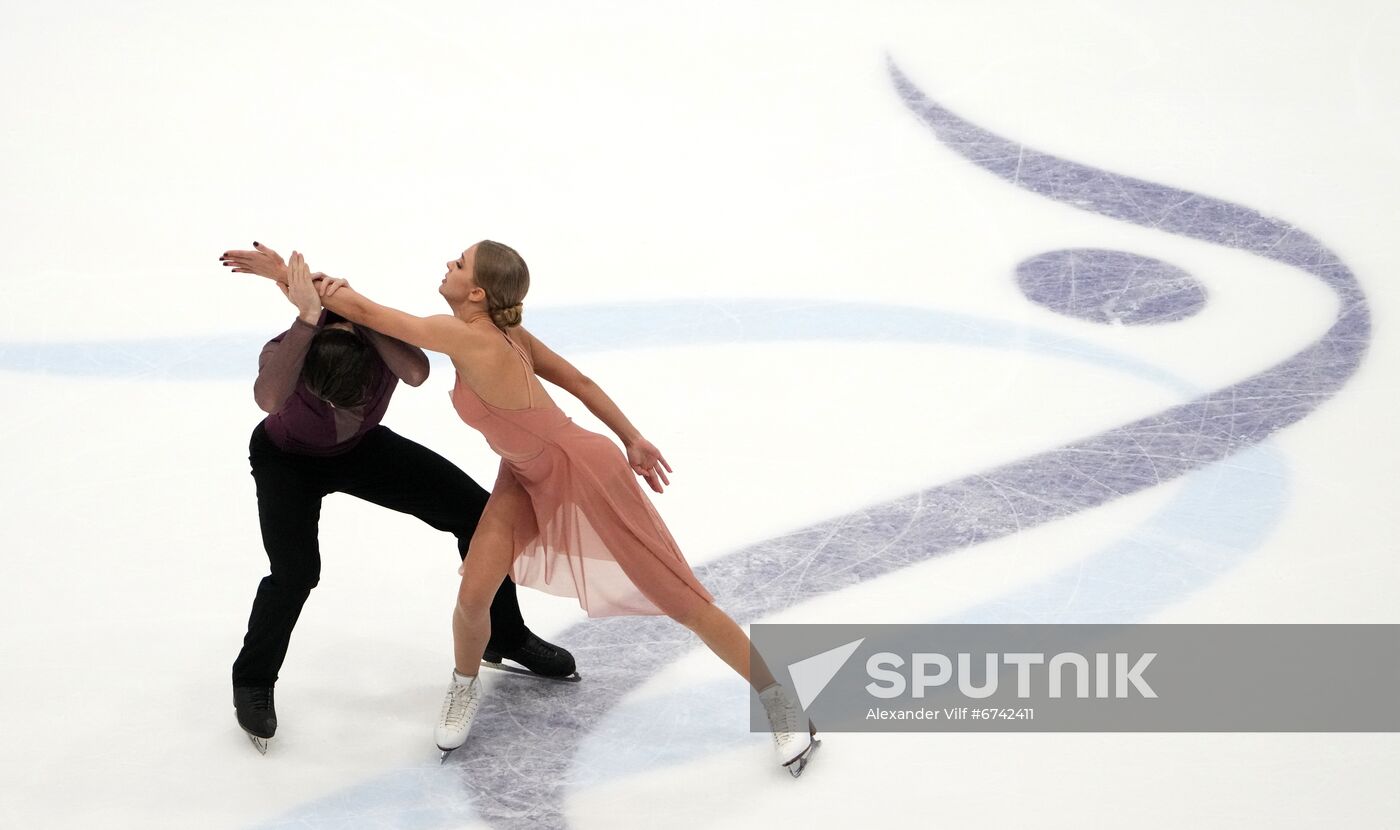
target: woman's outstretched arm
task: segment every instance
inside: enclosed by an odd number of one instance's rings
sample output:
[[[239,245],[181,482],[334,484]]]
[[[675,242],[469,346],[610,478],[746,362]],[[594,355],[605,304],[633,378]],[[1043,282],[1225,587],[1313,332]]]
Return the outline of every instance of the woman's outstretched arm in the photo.
[[[412,386],[419,386],[427,379],[430,369],[427,358],[420,349],[394,338],[386,336],[368,325],[360,330],[395,376]],[[221,262],[237,273],[251,273],[273,280],[293,303],[297,303],[290,293],[289,270],[286,263],[276,251],[255,241],[254,249],[225,251],[221,256]],[[326,275],[312,272],[311,277],[313,283],[327,279]],[[316,308],[318,312],[323,305],[317,296]],[[307,319],[308,325],[317,326],[317,320]],[[289,389],[282,399],[291,394]]]
[[[658,449],[645,438],[601,387],[561,356],[554,352],[521,326],[520,330],[529,345],[536,374],[575,396],[597,417],[613,431],[624,444],[629,462],[634,472],[645,478],[655,492],[663,492],[662,485],[670,483],[665,473],[672,471]]]
[[[390,337],[368,326],[360,326],[359,331],[377,352],[386,365],[394,375],[412,387],[421,386],[428,378],[430,371],[430,365],[426,354],[419,348],[396,338]]]
[[[466,328],[462,321],[451,315],[416,316],[375,302],[357,292],[342,280],[328,278],[317,282],[315,290],[320,291],[322,304],[328,309],[353,322],[420,348],[449,354],[459,345]],[[310,281],[310,272],[299,252],[293,252],[288,268],[289,281],[303,280]]]

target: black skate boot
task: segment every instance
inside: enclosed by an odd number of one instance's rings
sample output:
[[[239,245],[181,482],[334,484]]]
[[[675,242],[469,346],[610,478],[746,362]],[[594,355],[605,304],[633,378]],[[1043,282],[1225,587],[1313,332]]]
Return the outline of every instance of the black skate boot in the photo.
[[[483,655],[482,665],[500,670],[568,682],[578,682],[581,678],[577,672],[574,658],[567,650],[549,643],[527,630],[519,644],[509,648],[499,646],[494,640],[489,643]],[[502,663],[503,659],[519,664],[524,669]]]
[[[274,736],[277,724],[274,702],[273,687],[234,686],[233,697],[238,722],[260,753],[266,754],[268,740]]]

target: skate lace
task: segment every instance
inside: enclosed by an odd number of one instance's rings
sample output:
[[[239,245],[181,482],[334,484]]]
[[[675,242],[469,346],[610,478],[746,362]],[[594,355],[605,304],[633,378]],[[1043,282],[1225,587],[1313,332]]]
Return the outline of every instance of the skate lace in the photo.
[[[533,637],[524,642],[519,650],[524,654],[532,657],[539,658],[551,659],[557,656],[558,652],[556,648],[550,646],[537,638]]]
[[[444,724],[454,728],[459,728],[469,720],[473,718],[480,702],[480,698],[476,688],[478,681],[474,680],[468,684],[455,683],[450,687],[449,692],[444,702],[440,720]]]
[[[253,710],[266,710],[272,708],[273,698],[273,689],[270,687],[258,687],[250,690],[248,694],[248,699]]]
[[[553,659],[558,656],[558,649],[542,640],[532,633],[527,631],[524,637],[515,645],[507,647],[498,646],[494,642],[489,644],[489,650],[499,655],[520,661],[520,658]]]
[[[791,740],[798,728],[797,723],[797,717],[798,713],[796,707],[790,705],[781,692],[763,700],[766,712],[773,731],[772,738],[775,746],[779,746]]]

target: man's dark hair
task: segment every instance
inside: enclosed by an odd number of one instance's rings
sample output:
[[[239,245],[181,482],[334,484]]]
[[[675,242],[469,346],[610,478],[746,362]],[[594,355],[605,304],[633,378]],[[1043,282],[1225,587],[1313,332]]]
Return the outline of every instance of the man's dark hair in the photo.
[[[302,371],[302,379],[313,394],[339,408],[348,408],[363,404],[369,396],[376,373],[377,353],[357,332],[327,328],[321,330],[313,337]]]

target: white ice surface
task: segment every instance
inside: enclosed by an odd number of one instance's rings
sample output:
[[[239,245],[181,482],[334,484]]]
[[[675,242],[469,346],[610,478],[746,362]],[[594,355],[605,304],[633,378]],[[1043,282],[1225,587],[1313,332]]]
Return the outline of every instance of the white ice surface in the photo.
[[[1157,368],[1195,389],[1217,388],[1259,371],[1317,339],[1336,314],[1333,295],[1303,273],[1245,254],[1072,210],[1004,184],[948,151],[902,107],[884,70],[888,54],[934,99],[986,128],[1076,161],[1247,205],[1303,228],[1341,256],[1366,290],[1375,328],[1365,364],[1335,398],[1268,441],[1288,478],[1261,542],[1241,563],[1147,619],[1156,622],[1397,622],[1394,491],[1399,263],[1393,242],[1400,211],[1400,12],[1393,3],[898,2],[649,4],[612,2],[87,3],[8,3],[0,13],[0,354],[9,345],[246,335],[254,345],[290,323],[291,308],[260,280],[222,273],[216,255],[256,239],[307,258],[388,303],[435,313],[441,265],[482,236],[516,244],[535,274],[528,310],[603,302],[760,299],[894,304],[1055,334]],[[438,769],[429,734],[449,660],[456,559],[449,539],[413,521],[336,495],[322,519],[323,577],[300,620],[277,693],[283,727],[269,756],[255,755],[232,720],[227,678],[264,560],[246,458],[255,350],[246,375],[186,381],[5,369],[0,472],[0,828],[422,826],[382,782],[421,775],[422,806],[450,814],[467,796]],[[579,357],[676,466],[674,489],[655,501],[694,564],[714,561],[746,544],[1026,456],[1183,401],[1186,393],[1086,359],[956,344],[814,341],[612,350]],[[831,735],[799,783],[769,777],[762,739],[569,794],[567,814],[576,828],[847,826],[1400,827],[1400,739],[1388,734],[985,734]],[[1178,481],[784,610],[765,622],[925,622],[1020,590],[1137,529],[1180,489]],[[1157,329],[1106,328],[1058,316],[1024,299],[1011,276],[1016,263],[1043,251],[1077,246],[1126,249],[1180,265],[1209,289],[1201,315]],[[425,390],[400,389],[386,422],[490,483],[493,456],[448,408],[440,363]],[[694,651],[628,697],[630,703],[727,677],[716,659]],[[582,618],[572,602],[522,592],[527,620],[545,638]]]

